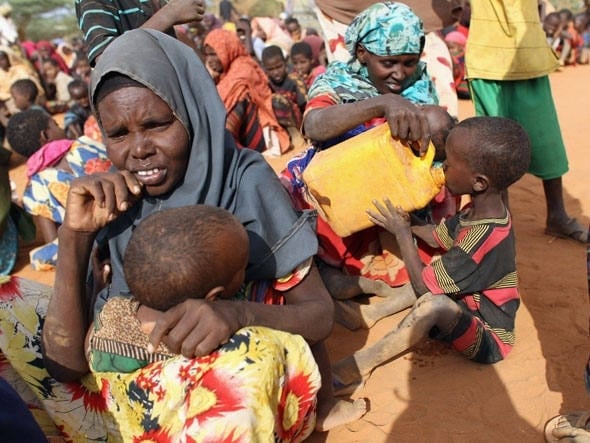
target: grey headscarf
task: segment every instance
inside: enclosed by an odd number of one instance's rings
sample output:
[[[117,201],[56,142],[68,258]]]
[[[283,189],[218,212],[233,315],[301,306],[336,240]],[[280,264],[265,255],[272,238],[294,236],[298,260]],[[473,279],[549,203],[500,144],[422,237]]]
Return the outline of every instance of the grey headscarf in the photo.
[[[123,74],[147,87],[167,103],[189,134],[190,154],[184,181],[167,195],[151,198],[145,197],[132,208],[106,227],[103,233],[109,241],[113,278],[109,293],[117,294],[128,290],[122,271],[122,257],[134,226],[147,216],[157,210],[194,204],[207,204],[225,208],[238,217],[248,231],[250,242],[250,256],[246,280],[272,279],[288,274],[298,265],[316,253],[318,245],[313,226],[315,219],[312,213],[297,214],[276,175],[261,155],[250,149],[237,150],[230,134],[225,129],[226,112],[211,78],[198,57],[190,47],[163,33],[151,30],[137,29],[125,33],[110,44],[101,56],[92,74],[91,97],[94,102],[101,86],[101,81],[110,73]],[[104,298],[111,294],[100,294]]]

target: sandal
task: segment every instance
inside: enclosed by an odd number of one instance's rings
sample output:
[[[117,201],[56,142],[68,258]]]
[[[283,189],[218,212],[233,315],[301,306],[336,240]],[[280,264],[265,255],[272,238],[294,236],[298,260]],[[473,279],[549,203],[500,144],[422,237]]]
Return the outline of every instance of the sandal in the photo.
[[[544,430],[545,438],[548,443],[562,442],[581,443],[590,443],[590,431],[588,430],[590,425],[590,411],[578,411],[563,415],[558,415],[550,419],[546,424]]]
[[[558,238],[571,239],[578,242],[583,243],[588,243],[588,230],[583,228],[577,221],[575,218],[570,218],[567,222],[562,228],[558,227],[548,226],[545,230],[545,234]]]

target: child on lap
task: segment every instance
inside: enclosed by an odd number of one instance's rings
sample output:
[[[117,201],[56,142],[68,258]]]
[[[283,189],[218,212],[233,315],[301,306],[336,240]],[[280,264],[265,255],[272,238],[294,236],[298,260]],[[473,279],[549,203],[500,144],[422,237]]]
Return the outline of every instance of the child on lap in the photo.
[[[149,338],[159,314],[189,298],[203,298],[211,302],[218,296],[230,298],[239,292],[243,282],[248,258],[248,237],[242,224],[229,212],[220,208],[202,205],[195,205],[158,212],[149,217],[135,229],[125,253],[124,262],[124,272],[132,297],[115,297],[108,300],[98,315],[95,324],[90,329],[87,339],[87,354],[92,371],[131,372],[153,362],[174,356],[162,342],[154,351]]]

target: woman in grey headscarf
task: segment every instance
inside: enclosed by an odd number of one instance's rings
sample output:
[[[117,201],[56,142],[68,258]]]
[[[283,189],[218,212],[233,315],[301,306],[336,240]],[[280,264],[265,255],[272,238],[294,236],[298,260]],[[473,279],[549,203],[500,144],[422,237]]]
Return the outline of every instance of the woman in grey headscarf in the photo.
[[[99,293],[95,308],[99,309],[104,300],[116,295],[130,296],[122,270],[122,257],[134,226],[147,216],[162,209],[197,204],[208,204],[228,209],[242,222],[249,235],[250,255],[245,279],[249,289],[249,300],[240,302],[224,300],[212,302],[190,299],[161,314],[150,337],[155,348],[161,339],[172,350],[189,358],[197,374],[211,370],[210,359],[204,367],[193,362],[222,346],[218,352],[233,359],[231,367],[240,372],[255,365],[261,365],[260,373],[290,379],[294,375],[304,376],[308,383],[300,399],[308,398],[295,412],[294,421],[276,417],[277,422],[293,424],[285,430],[275,423],[256,424],[282,440],[307,434],[318,385],[314,383],[315,367],[306,367],[305,351],[287,343],[281,352],[302,356],[296,374],[281,374],[282,358],[270,359],[264,368],[261,349],[240,358],[231,352],[243,349],[233,335],[238,331],[244,341],[243,327],[264,327],[301,335],[313,348],[320,346],[331,330],[333,314],[331,301],[312,260],[317,248],[312,212],[296,213],[274,172],[257,152],[237,149],[225,128],[225,110],[209,75],[192,50],[163,33],[138,29],[126,33],[110,44],[98,62],[92,77],[91,99],[106,142],[108,155],[117,171],[73,182],[69,193],[65,220],[59,234],[60,247],[54,295],[50,301],[43,331],[44,358],[48,371],[59,380],[77,380],[89,371],[84,352],[84,336],[89,325],[87,299],[84,289],[93,244],[107,245],[110,256],[109,282]],[[182,427],[185,434],[192,436],[187,419],[181,424],[178,417],[166,423],[157,414],[159,402],[155,392],[141,392],[149,399],[140,412],[164,427]],[[265,341],[266,328],[255,328],[245,346],[252,351]],[[235,387],[237,397],[265,385],[266,381],[250,379],[252,385]],[[255,413],[277,406],[276,402],[259,397]],[[125,392],[142,386],[138,378],[127,381]],[[277,304],[255,303],[256,294],[263,300],[271,298]],[[160,389],[173,387],[162,374]],[[126,401],[111,391],[120,409]],[[121,383],[120,378],[105,378],[113,385]],[[168,393],[167,402],[181,400]],[[186,413],[200,409],[191,403]],[[174,382],[185,378],[177,373]],[[204,417],[197,415],[193,419],[203,421]],[[131,419],[128,427],[138,426]],[[238,398],[242,407],[248,403]],[[273,396],[281,392],[263,393]],[[170,372],[171,364],[163,367]],[[141,56],[132,56],[141,50]]]

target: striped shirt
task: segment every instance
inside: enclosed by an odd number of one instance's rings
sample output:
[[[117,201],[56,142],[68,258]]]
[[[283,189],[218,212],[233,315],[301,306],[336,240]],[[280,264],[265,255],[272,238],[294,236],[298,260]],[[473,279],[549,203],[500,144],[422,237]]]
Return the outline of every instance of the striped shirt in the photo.
[[[166,4],[168,0],[75,0],[75,7],[79,28],[88,47],[88,56],[91,66],[95,65],[96,59],[115,38],[127,31],[141,27],[156,11]],[[173,28],[165,32],[175,37]]]
[[[513,331],[516,312],[520,303],[517,285],[514,234],[510,215],[508,213],[504,218],[479,220],[472,222],[464,220],[459,214],[439,224],[434,232],[436,240],[447,252],[424,269],[422,275],[425,284],[433,294],[445,294],[454,299],[463,302],[472,313],[480,318],[491,328],[495,330]]]

